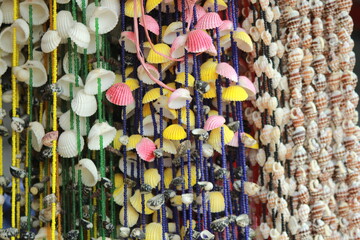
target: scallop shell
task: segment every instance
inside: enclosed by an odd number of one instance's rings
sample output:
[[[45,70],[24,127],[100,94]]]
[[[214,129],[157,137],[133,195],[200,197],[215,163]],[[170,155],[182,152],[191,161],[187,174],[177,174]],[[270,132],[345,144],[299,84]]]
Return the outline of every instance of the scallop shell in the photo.
[[[125,189],[126,189],[126,195],[131,194],[131,188],[126,188],[125,187],[125,185],[123,185],[118,188],[115,189],[112,195],[115,203],[121,206],[124,206],[125,197],[124,199],[125,192]],[[129,198],[126,198],[127,202],[129,202]]]
[[[74,157],[78,155],[77,140],[77,134],[72,130],[68,130],[60,134],[58,141],[58,147],[57,149],[60,156],[64,158],[70,158]],[[79,136],[80,142],[80,150],[81,152],[84,146],[84,140],[82,136]]]
[[[115,10],[111,9],[107,7],[100,6],[95,8],[89,20],[89,28],[94,32],[96,32],[96,23],[95,25],[96,20],[94,19],[98,19],[98,33],[100,34],[104,34],[109,32],[114,29],[117,24],[118,20],[118,15]]]
[[[145,136],[154,136],[155,128],[154,130],[153,117],[150,115],[149,115],[143,119],[143,133],[141,133]],[[155,120],[157,125],[159,125],[161,120],[162,122],[163,120],[163,127],[165,128],[167,125],[166,121],[164,119],[160,119],[160,116],[157,114],[156,113],[154,118]],[[160,133],[160,129],[158,128],[156,128],[156,132],[159,133]],[[139,128],[139,133],[140,131],[140,126]]]
[[[217,128],[222,126],[225,122],[225,118],[222,116],[217,115],[213,115],[208,118],[205,123],[204,128],[206,131],[210,131]]]
[[[73,19],[70,11],[63,10],[57,13],[57,31],[60,37],[63,38],[68,38],[69,36],[68,31],[74,26],[75,22]]]
[[[221,212],[225,210],[224,197],[222,193],[220,192],[211,192],[209,193],[210,211],[213,213],[217,213]]]
[[[28,43],[30,31],[29,26],[23,19],[16,19],[12,25],[13,28],[16,28],[16,40],[17,44],[24,45]]]
[[[68,30],[68,34],[72,41],[78,46],[82,48],[86,48],[89,46],[90,40],[90,34],[86,26],[83,24],[79,22],[75,22],[73,26]]]
[[[218,13],[214,12],[207,12],[209,13],[205,13],[198,21],[195,27],[198,29],[213,29],[219,27],[223,24],[223,22],[220,17]]]
[[[142,203],[142,199],[141,195],[140,190],[136,190],[135,192],[130,199],[130,202],[132,206],[138,213],[142,213],[143,206]],[[154,197],[155,196],[151,193],[150,193],[142,195],[144,196],[144,201],[146,202],[150,199]],[[147,215],[152,214],[154,211],[149,208],[145,205],[144,208],[144,213]]]
[[[59,119],[59,125],[62,129],[66,131],[71,130],[71,125],[70,120],[71,122],[71,118],[70,116],[71,112],[69,109],[68,111],[61,115]],[[80,135],[83,136],[87,135],[86,126],[86,118],[82,117],[78,117],[80,130]],[[74,124],[74,131],[77,132],[77,124]],[[73,117],[74,117],[75,120],[75,114]]]
[[[153,188],[154,188],[159,184],[161,176],[156,168],[149,168],[151,169],[147,169],[144,173],[144,183],[149,185]]]
[[[98,68],[93,70],[87,75],[86,82],[84,89],[85,93],[92,95],[97,94],[98,94],[98,82],[100,78],[101,80],[101,87],[100,91],[102,92],[107,90],[115,81],[115,73],[111,71],[102,68]]]
[[[30,122],[29,125],[31,131],[32,137],[31,143],[33,148],[36,152],[40,152],[43,145],[42,140],[45,134],[45,132],[44,128],[42,124],[38,122]]]
[[[152,85],[156,84],[155,83],[147,74],[145,70],[144,66],[140,65],[137,69],[137,72],[139,80],[140,80],[146,84]],[[154,78],[158,79],[160,78],[160,74],[157,69],[157,68],[150,64],[145,64],[147,68],[150,73]]]
[[[146,231],[145,236],[147,240],[161,240],[163,235],[163,231],[162,228],[163,228],[161,223],[157,223],[153,222],[151,223],[146,225]]]
[[[236,82],[238,81],[238,77],[237,73],[233,67],[229,64],[224,62],[220,62],[222,63],[218,63],[216,67],[216,73],[234,82]]]
[[[44,35],[42,38],[41,43],[41,48],[43,52],[48,53],[49,53],[55,50],[59,45],[61,41],[61,37],[59,35],[57,31],[53,30],[48,30]]]
[[[75,167],[75,178],[77,182],[78,180],[78,171],[81,171],[81,180],[84,185],[88,187],[92,187],[96,185],[99,179],[98,178],[98,171],[96,167],[96,166],[92,160],[85,158],[83,159],[81,159],[77,165]]]
[[[125,213],[125,207],[122,207],[119,213],[119,218],[120,222],[123,226],[132,227],[136,224],[139,218],[139,213],[130,205],[132,204],[127,204],[126,211]],[[126,216],[126,225],[125,222],[125,214]]]
[[[24,65],[16,67],[13,68],[13,72],[19,81],[29,84],[30,78],[30,69],[32,69],[33,82],[32,83],[33,87],[39,87],[44,85],[47,81],[47,72],[44,66],[41,62],[33,60],[28,60]]]
[[[116,134],[116,129],[108,124],[107,122],[103,122],[101,123],[97,123],[93,125],[88,134],[88,148],[91,150],[99,150],[102,148],[100,147],[105,148],[112,143],[113,140]],[[102,146],[100,146],[100,140],[102,136]]]
[[[86,94],[84,90],[82,88],[77,94],[73,100],[71,101],[71,105],[72,109],[75,113],[81,117],[88,117],[94,114],[97,110],[97,102],[95,96]]]
[[[212,45],[212,40],[210,36],[205,32],[204,31],[199,29],[200,30],[194,30],[188,33],[186,44],[185,48],[190,52],[194,53],[198,53],[203,52],[209,50]]]
[[[154,161],[155,157],[154,152],[156,150],[156,146],[154,142],[148,138],[142,138],[138,144],[136,144],[136,150],[140,158],[144,160],[145,161],[150,162]]]
[[[49,10],[46,3],[42,0],[24,0],[26,1],[20,3],[19,7],[21,16],[25,21],[29,22],[29,7],[31,4],[33,11],[33,17],[32,22],[33,20],[33,25],[41,25],[46,22],[49,18]]]
[[[57,84],[61,87],[62,91],[60,97],[60,98],[65,100],[69,100],[70,96],[70,84],[74,85],[73,86],[73,96],[76,96],[76,94],[84,85],[82,80],[79,75],[76,78],[74,74],[64,74],[59,80],[58,78]],[[76,87],[76,80],[79,86],[80,87]]]
[[[13,52],[12,39],[12,28],[10,27],[5,27],[7,28],[3,28],[0,34],[0,46],[1,50],[7,53],[11,53]]]

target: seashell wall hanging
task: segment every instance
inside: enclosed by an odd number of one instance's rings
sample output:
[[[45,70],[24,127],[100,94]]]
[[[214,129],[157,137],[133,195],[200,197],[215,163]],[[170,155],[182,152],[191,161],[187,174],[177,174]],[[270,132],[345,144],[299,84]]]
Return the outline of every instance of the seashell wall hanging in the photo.
[[[0,239],[102,239],[144,239],[148,240],[223,239],[358,239],[360,235],[360,192],[359,156],[358,95],[355,91],[357,76],[353,71],[355,63],[354,42],[350,37],[354,26],[350,13],[352,0],[288,0],[208,0],[199,2],[188,0],[48,0],[2,0],[0,4],[0,178]],[[5,145],[11,146],[11,160],[5,158]]]

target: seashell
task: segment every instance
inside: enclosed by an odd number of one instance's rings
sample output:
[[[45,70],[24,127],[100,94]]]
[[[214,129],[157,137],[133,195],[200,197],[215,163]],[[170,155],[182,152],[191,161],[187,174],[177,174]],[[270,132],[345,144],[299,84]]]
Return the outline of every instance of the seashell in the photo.
[[[94,114],[97,110],[97,104],[95,96],[86,94],[84,90],[82,89],[78,91],[78,92],[74,99],[71,101],[71,105],[72,109],[75,113],[81,117],[88,117]]]
[[[136,150],[140,158],[148,162],[150,162],[154,161],[155,158],[154,151],[156,148],[156,146],[154,142],[153,142],[148,138],[142,138],[138,144],[136,144]]]
[[[128,227],[133,227],[137,222],[139,218],[139,214],[128,202],[126,209],[126,222]],[[119,213],[119,219],[121,224],[125,226],[125,207],[122,207]]]
[[[143,135],[146,136],[154,136],[155,131],[153,121],[153,117],[150,115],[149,115],[143,119]],[[157,114],[155,114],[154,118],[155,120],[157,125],[160,124],[160,116]],[[163,126],[166,127],[167,125],[165,121],[163,120],[162,119]],[[156,130],[158,134],[159,132],[160,128],[157,128]],[[139,126],[139,130],[140,132],[140,128]]]
[[[114,29],[117,24],[118,20],[118,15],[115,10],[112,9],[107,7],[99,6],[97,8],[96,6],[89,20],[88,27],[94,32],[96,32],[96,20],[94,19],[98,19],[98,33],[100,34],[104,34],[109,32]]]
[[[27,176],[27,172],[24,170],[20,168],[12,166],[10,166],[10,172],[12,176],[12,177],[17,178],[23,179]]]
[[[81,181],[85,186],[92,187],[96,185],[99,179],[98,178],[98,172],[96,167],[92,160],[85,158],[83,159],[81,159],[77,165],[75,167],[75,178],[77,182],[78,180],[78,171],[81,171]]]
[[[61,115],[59,119],[59,125],[62,129],[66,131],[71,130],[71,122],[70,124],[71,118],[71,112],[69,109],[68,111]],[[86,126],[86,119],[83,117],[78,117],[80,130],[80,135],[83,136],[87,135]],[[77,124],[74,124],[74,131],[77,132]],[[74,115],[73,117],[75,117]]]
[[[214,12],[207,12],[198,20],[195,26],[198,29],[204,29],[204,30],[217,28],[221,26],[223,23],[218,13]]]
[[[236,82],[238,81],[238,77],[237,73],[233,67],[230,64],[223,62],[219,63],[218,63],[216,67],[216,73],[223,77],[224,77],[234,82]]]
[[[203,147],[202,152],[204,157],[207,158],[212,157],[214,153],[214,151],[213,147],[209,144],[205,143],[204,145],[203,143]]]
[[[177,177],[182,176],[184,181],[184,185],[182,185],[186,188],[184,189],[188,189],[189,185],[189,178],[188,174],[190,173],[191,177],[190,176],[191,182],[190,180],[191,186],[194,186],[196,184],[197,180],[197,171],[195,166],[193,164],[190,169],[189,171],[187,165],[184,166],[184,174],[181,174],[181,169],[178,170],[176,174]],[[179,185],[177,189],[181,189],[180,187]]]
[[[297,218],[295,216],[291,216],[288,223],[288,226],[291,234],[294,235],[296,234],[300,226],[299,226]]]
[[[162,227],[163,228],[161,223],[157,223],[153,222],[151,223],[146,225],[145,232],[145,238],[143,239],[156,240],[161,240],[162,238],[163,231]],[[138,237],[137,239],[139,239]]]
[[[185,48],[190,52],[194,53],[198,53],[206,51],[210,49],[212,45],[212,41],[210,36],[205,32],[203,30],[197,29],[199,30],[194,30],[189,32],[187,37],[186,44]]]
[[[34,26],[39,25],[41,25],[46,22],[49,18],[49,10],[46,3],[42,0],[37,0],[35,1],[31,0],[27,0],[25,1],[20,3],[19,7],[20,13],[22,17],[25,21],[29,22],[29,6],[32,6],[33,12],[32,21]]]
[[[170,23],[166,29],[163,34],[163,41],[168,44],[172,44],[177,36],[177,34],[180,34],[181,36],[182,30],[182,22],[180,21],[176,21],[178,22],[174,22]]]
[[[323,111],[327,108],[327,104],[329,99],[328,95],[324,92],[320,91],[322,92],[319,92],[317,96],[315,97],[314,102],[318,111]]]
[[[33,148],[36,152],[40,152],[43,145],[43,144],[42,140],[45,135],[45,131],[44,128],[41,123],[37,122],[30,122],[29,125],[31,132],[32,138],[31,143]]]
[[[159,194],[155,196],[154,197],[149,199],[146,203],[146,206],[150,209],[156,211],[156,210],[160,210],[161,206],[165,203],[165,199],[163,194]]]
[[[126,106],[134,102],[134,99],[129,86],[123,83],[116,83],[109,88],[106,93],[106,97],[108,100],[110,102],[116,105],[121,106]]]
[[[317,73],[321,73],[321,74],[325,73],[326,64],[326,60],[324,56],[325,55],[320,54],[315,56],[313,61],[313,65],[312,65]]]
[[[224,231],[227,226],[228,228],[229,222],[229,221],[228,217],[224,217],[214,220],[210,223],[210,227],[213,231],[218,232],[222,232]]]
[[[89,31],[85,25],[79,22],[75,22],[73,26],[68,31],[69,36],[74,43],[78,46],[82,48],[88,48],[90,43],[90,35]]]
[[[260,190],[260,186],[255,183],[251,182],[244,182],[244,190],[245,194],[247,194],[249,196],[253,196]]]
[[[98,82],[100,78],[101,80],[101,87],[100,91],[102,92],[108,89],[115,81],[115,74],[111,71],[100,68],[98,68],[89,72],[86,79],[86,85],[85,83],[84,89],[85,93],[91,95],[98,94]],[[119,86],[118,84],[114,86]]]
[[[132,206],[138,213],[142,213],[143,206],[142,205],[142,199],[141,195],[140,190],[136,190],[135,192],[130,199],[130,202]],[[146,202],[150,199],[154,197],[152,193],[147,193],[149,194],[143,194],[144,198],[145,203]],[[143,212],[147,215],[152,214],[154,211],[149,208],[147,207],[149,206],[145,206],[145,211]]]
[[[268,224],[263,222],[260,225],[260,231],[262,235],[263,238],[265,239],[269,238],[271,229],[270,228]]]
[[[310,213],[310,207],[306,204],[301,204],[298,210],[298,217],[301,223],[304,223],[308,221]]]
[[[105,148],[112,143],[116,134],[116,129],[108,124],[107,122],[103,122],[99,123],[95,123],[91,128],[88,134],[88,148],[91,150],[99,150],[103,148]]]
[[[181,140],[185,138],[186,137],[186,133],[184,129],[180,125],[176,124],[173,124],[164,129],[164,133],[163,131],[164,138],[171,140]]]
[[[263,31],[260,35],[261,38],[266,46],[269,46],[271,42],[272,38],[272,37],[269,31]]]
[[[11,26],[16,29],[16,43],[22,45],[24,45],[28,43],[29,35],[30,31],[29,29],[29,25],[22,19],[16,19]]]
[[[136,47],[135,43],[136,41],[134,32],[128,31],[123,31],[119,40],[120,45],[122,45],[126,51],[132,53],[136,53]]]
[[[60,37],[63,38],[68,38],[69,36],[68,31],[74,26],[75,22],[73,19],[70,11],[62,10],[57,13],[57,31]]]
[[[148,76],[144,67],[145,66],[140,65],[137,69],[137,72],[139,80],[140,80],[146,84],[153,85],[156,83]],[[153,66],[149,64],[145,64],[147,69],[153,77],[158,78],[156,79],[160,78],[160,74],[157,69]]]
[[[57,31],[53,30],[48,30],[43,36],[41,42],[41,48],[43,52],[48,53],[49,53],[55,50],[59,45],[61,41],[61,37],[59,35]]]
[[[60,134],[58,141],[58,147],[57,149],[60,156],[64,158],[70,158],[74,157],[78,155],[78,150],[76,142],[77,142],[77,137],[76,133],[72,130],[67,130]],[[84,146],[84,140],[82,136],[80,136],[80,150],[81,152]]]
[[[176,89],[170,96],[168,102],[168,107],[172,109],[179,109],[185,106],[187,102],[191,102],[192,98],[190,95],[190,94],[189,90],[182,88],[178,88],[180,89]]]
[[[33,60],[29,60],[23,65],[14,67],[13,70],[14,75],[15,75],[19,82],[20,81],[29,84],[30,78],[30,69],[32,69],[32,73],[33,79],[32,86],[35,87],[39,87],[44,85],[47,81],[47,74],[46,70],[44,66],[41,62]]]
[[[312,204],[311,209],[311,215],[313,219],[321,219],[322,216],[326,206],[324,202],[322,201],[316,201]]]
[[[290,89],[299,88],[299,90],[301,89],[302,85],[302,81],[301,76],[299,70],[295,70],[291,71],[289,78],[290,84]]]
[[[300,203],[305,204],[307,204],[309,202],[309,198],[310,198],[308,190],[306,186],[302,185],[301,184],[298,188],[298,195]]]
[[[299,185],[303,185],[306,184],[307,180],[307,175],[305,170],[300,166],[296,169],[295,176],[295,178],[297,182]]]
[[[82,79],[78,76],[74,77],[76,76],[73,74],[65,74],[59,79],[58,79],[57,83],[62,90],[60,97],[61,98],[65,100],[69,100],[70,96],[70,84],[72,84],[73,95],[74,97],[81,88],[80,87],[84,86],[83,83]],[[79,86],[76,86],[76,82],[77,84]]]
[[[269,125],[265,125],[261,130],[260,139],[262,143],[262,144],[266,145],[270,143],[271,139],[271,133],[273,129],[273,126]]]
[[[301,110],[300,108],[292,108],[290,114],[290,116],[293,122],[294,127],[298,127],[303,126],[304,122],[304,115]]]
[[[221,127],[225,122],[225,118],[223,116],[213,115],[214,116],[210,116],[206,121],[204,126],[204,130],[209,131],[210,131],[217,128]]]

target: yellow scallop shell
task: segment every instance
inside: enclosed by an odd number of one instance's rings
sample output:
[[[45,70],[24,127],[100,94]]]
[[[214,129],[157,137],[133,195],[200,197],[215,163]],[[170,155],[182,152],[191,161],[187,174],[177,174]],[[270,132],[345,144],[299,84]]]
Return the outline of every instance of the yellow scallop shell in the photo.
[[[233,35],[233,38],[234,40],[237,44],[238,48],[245,52],[252,52],[253,50],[253,45],[252,41],[250,37],[246,32],[242,31],[235,31]]]
[[[160,93],[160,88],[154,88],[146,92],[146,94],[144,95],[142,103],[144,103],[142,104],[148,103],[157,99],[162,95],[165,95],[170,91],[166,89],[163,89],[163,94]]]
[[[124,183],[123,174],[121,173],[115,173],[114,176],[114,184],[115,188],[117,188],[121,187]]]
[[[148,240],[162,240],[162,224],[153,222],[151,223],[146,225],[145,231],[146,229],[145,239]]]
[[[152,11],[157,6],[163,1],[161,0],[147,0],[146,3],[146,12],[148,13]]]
[[[196,171],[196,167],[193,165],[192,165],[190,170],[191,172],[191,186],[194,186],[196,184],[197,180]],[[188,165],[185,165],[184,168],[184,176],[183,174],[185,184],[184,184],[185,189],[188,189]],[[179,169],[176,174],[177,177],[182,176],[181,173],[181,169]],[[178,190],[181,189],[181,186],[178,186]]]
[[[210,208],[211,213],[217,213],[221,212],[225,210],[225,201],[224,197],[222,193],[218,191],[213,191],[215,192],[209,192],[209,196]]]
[[[208,114],[209,118],[210,116],[219,115],[217,110],[210,110]]]
[[[210,90],[204,94],[203,93],[203,98],[206,99],[212,99],[216,97],[216,87],[214,82],[210,82],[209,84],[210,88]]]
[[[187,228],[189,228],[190,226],[190,222],[191,221],[187,220],[186,226],[182,226],[180,232],[182,239],[186,238],[185,237],[186,231],[187,233]],[[192,229],[195,229],[196,225],[196,221],[194,220],[192,220],[191,227]]]
[[[181,121],[184,127],[185,128],[187,124],[187,114],[186,107],[184,107],[180,109],[181,113]],[[194,112],[190,109],[189,110],[189,120],[190,124],[189,125],[191,128],[195,126],[195,116]]]
[[[171,140],[181,140],[185,138],[186,138],[187,135],[183,127],[177,124],[173,124],[169,126],[163,131],[163,134],[164,138]]]
[[[162,209],[161,207],[159,211],[155,211],[152,216],[152,221],[155,222],[159,222],[158,219],[158,214],[160,214],[160,224],[162,221]],[[167,219],[171,219],[173,218],[173,214],[172,210],[168,207],[166,207],[166,217]]]
[[[134,67],[130,66],[128,66],[127,68],[126,66],[125,73],[125,77],[127,77],[134,71]]]
[[[211,131],[209,137],[208,142],[214,149],[220,153],[222,152],[221,147],[221,128],[216,128]],[[230,142],[234,136],[234,132],[229,129],[228,126],[224,125],[223,124],[224,140],[224,144],[226,144]]]
[[[157,186],[160,181],[161,177],[157,169],[155,168],[148,168],[144,173],[144,183],[149,185],[153,188]]]
[[[113,147],[116,149],[120,149],[121,145],[122,145],[119,140],[119,139],[123,134],[123,130],[117,130],[113,143]]]
[[[137,144],[141,141],[142,137],[142,136],[138,134],[133,134],[135,135],[131,135],[129,138],[129,141],[127,145],[126,144],[126,148],[129,152],[129,150],[132,150],[136,148],[136,144]]]
[[[138,213],[142,213],[142,199],[141,194],[139,189],[135,191],[134,195],[130,198],[130,202],[131,204]],[[144,198],[144,202],[146,203],[149,199],[153,198],[155,196],[151,193],[147,193],[149,194],[143,194]],[[153,213],[154,211],[147,207],[145,203],[145,214],[148,215]]]
[[[182,204],[182,199],[181,195],[175,195],[174,197],[170,199],[171,205],[176,206],[181,206]]]
[[[248,98],[248,94],[247,93],[241,86],[237,85],[233,85],[228,87],[223,90],[222,99],[225,101],[244,101]]]
[[[251,145],[246,145],[245,143],[245,147],[255,149],[259,149],[259,144],[258,143],[250,134],[246,133],[245,134],[246,136],[251,139],[256,141],[256,143],[250,146]]]
[[[139,88],[139,81],[137,79],[131,78],[127,78],[125,82],[125,84],[129,86],[131,91],[135,90]]]
[[[172,168],[166,168],[164,171],[164,184],[165,188],[169,188],[170,184],[173,179],[173,172]]]
[[[183,85],[185,85],[186,77],[185,72],[181,72],[176,75],[176,77],[175,82],[179,83]],[[195,78],[190,74],[188,74],[188,85],[189,87],[193,87],[194,86]]]
[[[151,115],[151,110],[150,105],[151,104],[147,103],[143,105],[143,114],[144,118],[150,115]]]
[[[174,144],[171,140],[165,139],[163,139],[163,148],[162,146],[163,151],[171,154],[175,154],[177,153],[176,148]],[[160,138],[159,138],[157,139],[156,139],[155,143],[158,149],[159,147],[160,149]]]
[[[125,3],[125,15],[132,18],[134,17],[134,0],[127,0]],[[142,15],[141,10],[141,2],[139,1],[137,1],[137,17],[140,17]]]
[[[113,191],[113,198],[115,203],[121,206],[125,205],[124,204],[124,185],[123,185]],[[127,195],[130,196],[131,192],[131,188],[127,188]]]
[[[200,79],[203,81],[208,82],[212,82],[218,79],[218,75],[216,72],[217,62],[216,62],[212,60],[209,60],[207,61],[201,65],[200,70]]]
[[[165,57],[160,55],[154,51],[154,50],[164,55],[169,57],[170,55],[170,47],[166,44],[164,43],[154,44],[154,49],[150,49],[149,54],[146,59],[148,63],[155,64],[159,64],[169,62],[169,59]]]
[[[139,218],[139,213],[130,205],[132,204],[127,204],[127,226],[129,227],[133,227],[137,222]],[[122,207],[119,213],[119,218],[120,222],[123,226],[125,225],[125,221],[124,217],[125,213],[125,207]]]

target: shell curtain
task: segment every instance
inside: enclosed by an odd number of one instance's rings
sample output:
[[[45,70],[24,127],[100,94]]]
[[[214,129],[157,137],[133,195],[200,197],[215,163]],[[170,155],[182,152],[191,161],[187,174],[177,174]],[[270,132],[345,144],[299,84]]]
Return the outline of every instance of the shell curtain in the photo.
[[[102,240],[113,239],[177,240],[293,239],[310,240],[360,239],[360,183],[358,105],[359,97],[355,90],[358,79],[353,70],[355,65],[354,42],[351,38],[354,23],[349,14],[352,6],[352,0],[145,0],[1,0],[0,5],[0,169],[0,239]],[[5,145],[11,145],[11,159],[5,158]]]

